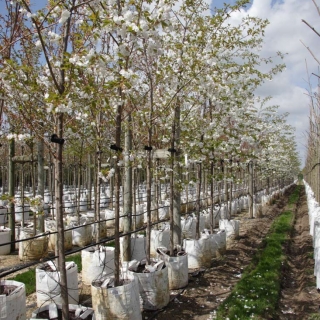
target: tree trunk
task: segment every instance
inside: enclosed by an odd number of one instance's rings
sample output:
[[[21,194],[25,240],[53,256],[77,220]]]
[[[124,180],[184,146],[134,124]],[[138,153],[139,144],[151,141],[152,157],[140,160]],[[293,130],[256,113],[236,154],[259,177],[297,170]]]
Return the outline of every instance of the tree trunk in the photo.
[[[87,203],[88,209],[91,209],[92,205],[92,175],[91,160],[91,156],[92,155],[88,154],[87,173],[87,182],[88,194]]]
[[[42,139],[39,139],[37,146],[38,151],[37,154],[38,168],[37,166],[38,173],[37,175],[38,179],[38,183],[37,194],[42,196],[42,200],[44,196],[45,182],[44,159],[44,144]],[[40,232],[44,232],[44,212],[43,215],[38,217],[39,222],[38,224],[39,228],[38,226]]]
[[[64,233],[63,208],[63,165],[62,160],[63,144],[56,144],[55,167],[55,200],[56,212],[57,230],[58,234],[57,237],[56,254],[58,257],[58,266],[60,273],[61,299],[62,297],[62,316],[64,320],[68,320],[69,318],[68,298],[67,285],[67,275],[65,265]],[[58,137],[62,138],[63,134],[63,114],[59,114],[57,117],[57,133]]]
[[[15,143],[14,139],[11,139],[9,143],[9,153],[8,174],[8,192],[10,199],[13,199],[14,195],[14,183],[15,165],[12,159],[15,155]],[[9,207],[9,227],[11,230],[11,252],[13,253],[15,250],[15,211],[14,202],[10,200]]]
[[[147,213],[147,218],[146,239],[146,254],[147,264],[150,264],[150,250],[151,230],[151,183],[152,179],[151,172],[152,163],[151,150],[147,150],[147,183],[146,187],[147,197],[147,209],[146,207]]]
[[[115,193],[115,286],[120,286],[120,235],[119,231],[120,215],[120,188],[121,186],[120,167],[118,164],[119,158],[121,151],[121,126],[122,104],[119,104],[117,108],[116,119],[116,126],[115,143],[116,149],[115,174],[114,173],[115,183],[114,189]],[[120,88],[119,87],[119,96],[123,96]]]
[[[99,176],[99,174],[101,171],[101,156],[102,152],[100,147],[98,144],[97,148],[96,163],[96,180],[95,195],[94,200],[95,206],[95,213],[94,213],[97,231],[95,235],[95,239],[96,243],[98,243],[100,238],[100,222],[99,224],[100,218],[100,196],[101,180]]]
[[[253,218],[253,193],[254,195],[253,188],[253,163],[251,160],[248,165],[248,186],[249,204],[249,218]]]
[[[214,208],[214,164],[215,163],[211,162],[210,173],[211,174],[210,181],[210,197],[211,201],[210,212],[210,230],[212,234],[215,227]]]
[[[196,212],[197,220],[196,227],[196,240],[200,239],[200,214],[201,202],[200,204],[201,198],[202,177],[202,163],[200,162],[197,167],[198,171],[198,175],[197,180],[198,180],[197,187],[197,193]]]
[[[127,233],[131,231],[132,221],[132,203],[133,199],[132,194],[132,167],[130,161],[130,154],[132,150],[132,144],[131,113],[128,116],[128,127],[125,136],[125,143],[124,176],[123,199],[124,197],[123,211],[124,215],[123,220],[123,232]],[[127,235],[123,237],[123,261],[131,261],[131,235]]]

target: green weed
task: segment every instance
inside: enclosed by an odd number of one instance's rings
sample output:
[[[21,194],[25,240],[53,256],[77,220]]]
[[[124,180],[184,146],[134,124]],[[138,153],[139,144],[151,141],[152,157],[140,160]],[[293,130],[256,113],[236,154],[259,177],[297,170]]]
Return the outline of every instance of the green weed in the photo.
[[[275,314],[278,303],[280,288],[281,272],[285,263],[285,257],[283,253],[283,246],[287,239],[292,227],[294,215],[291,211],[285,211],[276,219],[271,228],[270,233],[265,239],[265,247],[257,254],[253,260],[253,264],[249,266],[236,286],[228,298],[219,306],[217,314],[217,319],[259,319],[268,318]],[[297,202],[299,197],[299,187],[296,188],[291,196],[288,203],[293,204]]]
[[[10,280],[12,280],[20,282],[25,284],[26,294],[27,295],[29,295],[35,292],[36,290],[36,280],[35,269],[31,268],[33,269],[29,269],[29,270],[19,274],[12,278],[7,279]]]

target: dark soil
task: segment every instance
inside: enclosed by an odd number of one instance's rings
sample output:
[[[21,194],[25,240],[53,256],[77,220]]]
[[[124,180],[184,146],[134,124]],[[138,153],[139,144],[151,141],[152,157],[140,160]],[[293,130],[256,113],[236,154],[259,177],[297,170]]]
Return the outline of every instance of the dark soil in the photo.
[[[301,319],[320,319],[319,309],[320,301],[320,295],[316,287],[316,279],[314,275],[313,245],[310,233],[308,210],[305,192],[303,189],[302,191],[296,211],[294,227],[292,232],[291,239],[286,249],[287,259],[284,265],[283,274],[281,284],[282,288],[278,316],[280,320]]]

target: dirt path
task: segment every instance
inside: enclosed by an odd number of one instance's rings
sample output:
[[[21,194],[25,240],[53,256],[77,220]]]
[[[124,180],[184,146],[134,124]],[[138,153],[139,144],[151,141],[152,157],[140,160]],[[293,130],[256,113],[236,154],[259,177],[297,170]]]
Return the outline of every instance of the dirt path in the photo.
[[[159,320],[180,319],[191,319],[204,320],[211,319],[215,310],[219,305],[230,293],[232,289],[239,280],[243,271],[250,263],[254,255],[261,245],[262,239],[266,236],[275,217],[281,213],[287,201],[287,196],[277,200],[273,206],[265,207],[262,218],[248,219],[248,213],[243,213],[235,217],[240,220],[240,235],[238,239],[228,241],[227,249],[224,255],[214,260],[211,268],[204,270],[204,272],[194,276],[190,275],[189,286],[183,290],[172,291],[172,298],[170,303],[164,310],[156,312],[143,312],[143,319],[155,319]]]
[[[294,228],[290,242],[287,248],[287,262],[284,266],[282,282],[282,289],[278,315],[280,320],[300,319],[298,320],[310,319],[313,313],[313,319],[320,319],[319,309],[320,303],[320,294],[316,289],[316,281],[313,273],[314,269],[312,238],[309,231],[309,221],[306,197],[304,189],[302,190],[296,213]]]

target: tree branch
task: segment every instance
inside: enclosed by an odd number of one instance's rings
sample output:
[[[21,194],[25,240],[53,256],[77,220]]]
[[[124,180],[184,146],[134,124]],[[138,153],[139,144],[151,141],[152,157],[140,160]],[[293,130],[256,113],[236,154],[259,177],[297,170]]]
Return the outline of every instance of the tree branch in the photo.
[[[310,24],[303,19],[302,20],[303,24],[304,23],[311,29],[320,37],[320,33],[315,30]]]
[[[314,4],[316,7],[317,11],[320,17],[320,9],[318,5],[317,5],[315,0],[312,0]]]
[[[317,63],[320,65],[320,62],[315,56],[311,49],[305,45],[302,41],[301,39],[300,41],[310,53]]]

